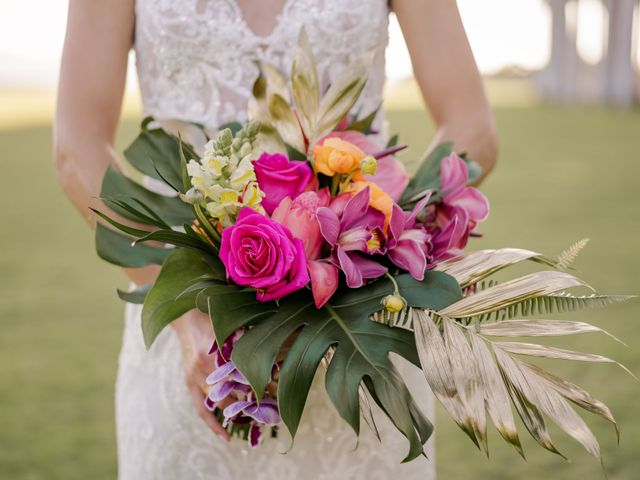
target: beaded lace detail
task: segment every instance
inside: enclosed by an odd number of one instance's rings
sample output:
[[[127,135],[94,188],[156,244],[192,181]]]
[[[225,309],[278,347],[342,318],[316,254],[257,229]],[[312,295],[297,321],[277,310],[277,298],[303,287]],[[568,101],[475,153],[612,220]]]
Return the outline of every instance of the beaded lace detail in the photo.
[[[422,458],[400,465],[409,445],[374,404],[374,412],[382,444],[363,421],[358,448],[353,431],[337,414],[324,389],[322,371],[315,379],[293,448],[289,450],[290,438],[283,426],[277,439],[267,438],[257,449],[250,449],[244,440],[234,439],[228,444],[212,434],[195,412],[185,386],[178,340],[171,328],[164,329],[148,353],[143,344],[140,323],[141,306],[127,304],[123,340],[116,389],[116,413],[120,480],[194,480],[203,479],[246,480],[296,479],[367,480],[393,478],[431,480],[435,478],[434,463]],[[139,76],[145,112],[159,119],[194,121],[213,128],[229,120],[243,120],[251,87],[258,73],[255,59],[267,60],[286,73],[290,70],[291,55],[300,27],[304,24],[311,40],[325,87],[347,65],[366,51],[376,49],[377,55],[367,86],[357,107],[366,114],[379,106],[384,78],[384,49],[387,43],[387,0],[287,0],[272,33],[264,38],[254,34],[246,23],[238,6],[233,0],[137,0],[136,49]],[[433,420],[433,398],[420,372],[404,362],[398,366],[417,402],[428,417]],[[434,460],[433,443],[431,439],[426,450],[430,459]]]
[[[376,51],[374,62],[367,86],[355,110],[367,115],[379,106],[384,80],[384,53],[387,42],[388,8],[385,0],[287,0],[272,32],[264,37],[255,34],[247,24],[235,0],[138,0],[135,44],[138,73],[145,112],[160,119],[194,121],[213,128],[232,120],[244,121],[251,88],[258,74],[257,60],[267,61],[288,75],[299,31],[305,26],[318,62],[322,85],[325,89],[343,69],[366,52]]]

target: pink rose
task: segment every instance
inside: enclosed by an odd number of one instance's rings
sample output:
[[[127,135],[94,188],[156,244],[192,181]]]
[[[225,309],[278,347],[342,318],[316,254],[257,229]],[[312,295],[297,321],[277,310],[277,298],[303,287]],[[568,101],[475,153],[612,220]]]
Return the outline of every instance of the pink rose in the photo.
[[[259,159],[253,162],[258,183],[261,189],[265,193],[265,197],[262,201],[262,205],[268,214],[271,214],[281,201],[286,197],[294,199],[303,192],[314,175],[311,168],[307,162],[301,161],[290,161],[287,156],[280,154],[275,154],[263,153]]]
[[[245,207],[239,213],[235,224],[223,231],[220,252],[220,258],[225,266],[228,278],[238,285],[257,289],[257,300],[264,302],[284,297],[308,284],[309,280],[303,243],[300,239],[294,238],[290,230],[250,208]]]

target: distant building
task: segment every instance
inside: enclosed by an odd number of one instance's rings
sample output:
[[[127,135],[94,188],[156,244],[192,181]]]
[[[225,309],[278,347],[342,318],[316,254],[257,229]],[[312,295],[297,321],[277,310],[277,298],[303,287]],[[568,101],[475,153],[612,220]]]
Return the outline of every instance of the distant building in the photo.
[[[548,100],[560,102],[591,102],[609,104],[625,107],[640,102],[640,68],[633,59],[634,49],[640,48],[637,44],[638,32],[633,30],[640,27],[640,0],[600,0],[605,8],[602,20],[605,24],[602,37],[603,53],[601,61],[595,65],[590,65],[582,60],[579,55],[576,42],[578,30],[577,13],[581,0],[545,0],[551,10],[552,24],[552,49],[549,63],[545,69],[538,74],[538,81],[544,95]]]

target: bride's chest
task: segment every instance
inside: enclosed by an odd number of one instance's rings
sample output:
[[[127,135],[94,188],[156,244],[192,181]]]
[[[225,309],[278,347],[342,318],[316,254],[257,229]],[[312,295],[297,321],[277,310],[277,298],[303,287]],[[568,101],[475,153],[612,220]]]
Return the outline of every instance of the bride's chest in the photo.
[[[285,0],[279,14],[273,13],[274,18],[266,19],[264,23],[274,27],[267,36],[256,35],[245,18],[256,23],[254,12],[248,11],[243,13],[236,0],[136,0],[136,20],[137,44],[144,43],[145,50],[151,49],[156,60],[167,67],[196,62],[218,65],[226,71],[232,72],[234,67],[251,59],[268,61],[286,70],[287,64],[300,30],[304,25],[320,63],[341,62],[375,48],[386,41],[388,8],[386,0]]]

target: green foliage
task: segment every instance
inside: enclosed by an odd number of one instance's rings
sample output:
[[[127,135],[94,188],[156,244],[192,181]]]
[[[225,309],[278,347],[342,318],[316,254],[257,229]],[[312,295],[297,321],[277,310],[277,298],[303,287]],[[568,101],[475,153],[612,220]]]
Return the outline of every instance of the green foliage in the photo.
[[[95,240],[96,251],[99,257],[106,261],[119,266],[130,268],[138,268],[153,264],[161,264],[170,252],[168,249],[158,248],[142,244],[133,244],[135,238],[109,228],[99,223],[96,225]]]
[[[401,199],[401,203],[410,202],[414,201],[419,198],[428,190],[437,190],[440,185],[439,179],[440,165],[441,161],[453,152],[453,143],[444,143],[439,145],[429,152],[424,156],[417,171],[411,179]]]
[[[422,454],[422,445],[431,434],[432,426],[418,412],[405,385],[389,360],[388,352],[394,352],[418,365],[413,335],[406,330],[393,328],[370,321],[371,315],[382,309],[381,298],[393,292],[393,284],[384,278],[360,289],[347,289],[336,295],[323,309],[316,309],[308,293],[304,291],[282,300],[279,306],[257,302],[254,293],[233,287],[214,285],[201,291],[198,297],[199,308],[208,307],[218,341],[222,341],[237,328],[255,323],[255,327],[247,331],[234,348],[233,359],[240,370],[246,375],[258,397],[261,398],[270,376],[272,366],[284,344],[294,333],[298,333],[290,348],[280,371],[278,393],[280,413],[291,434],[295,436],[313,377],[320,363],[330,349],[334,352],[327,372],[326,383],[327,391],[340,415],[358,433],[360,427],[359,386],[363,383],[377,403],[409,441],[410,449],[405,461]],[[462,298],[457,282],[451,277],[441,272],[427,272],[425,280],[419,283],[405,274],[398,277],[400,292],[411,306],[426,308],[445,306]]]
[[[166,223],[170,225],[180,225],[191,222],[194,217],[192,208],[177,197],[170,197],[157,194],[131,180],[110,166],[103,177],[101,197],[109,202],[109,206],[117,213],[131,220],[139,222],[144,221],[139,215],[115,201],[123,201],[130,205],[131,202],[136,200],[143,203],[145,207],[151,210]],[[182,180],[177,184],[182,184]],[[178,158],[178,166],[180,165]]]
[[[124,152],[126,160],[140,172],[159,181],[165,180],[174,186],[182,185],[182,177],[180,165],[180,141],[160,128],[148,129],[148,125],[152,119],[147,117],[142,123],[140,133]],[[191,147],[183,144],[185,155],[189,158],[198,158]]]
[[[142,314],[142,327],[145,344],[148,349],[162,329],[171,322],[196,306],[196,292],[180,295],[191,283],[212,271],[212,264],[197,252],[187,249],[176,249],[168,256],[163,265],[160,274],[145,299]]]
[[[126,302],[139,305],[143,304],[146,297],[152,286],[152,284],[146,284],[141,286],[137,287],[132,290],[126,291],[118,289],[117,292],[120,299]]]

